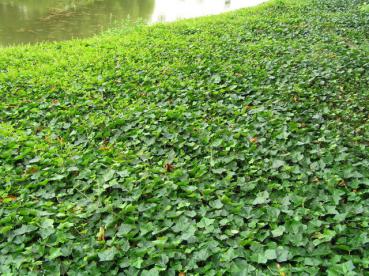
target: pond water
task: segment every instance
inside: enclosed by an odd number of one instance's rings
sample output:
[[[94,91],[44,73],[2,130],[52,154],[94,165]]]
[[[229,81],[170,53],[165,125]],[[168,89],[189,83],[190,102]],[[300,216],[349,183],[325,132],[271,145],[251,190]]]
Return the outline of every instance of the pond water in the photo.
[[[88,37],[107,29],[121,20],[129,18],[132,20],[142,19],[148,23],[171,21],[179,19],[195,17],[212,14],[216,14],[248,6],[254,6],[266,0],[0,0],[0,45],[4,46],[25,43],[33,43],[43,41],[54,41],[75,38]]]

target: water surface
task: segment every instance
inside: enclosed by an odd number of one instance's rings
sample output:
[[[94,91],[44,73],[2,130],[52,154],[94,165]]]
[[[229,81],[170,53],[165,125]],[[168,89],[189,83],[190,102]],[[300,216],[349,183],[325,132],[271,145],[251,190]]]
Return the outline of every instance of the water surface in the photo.
[[[25,43],[33,43],[43,41],[55,41],[76,38],[88,37],[107,29],[121,20],[129,18],[133,20],[142,19],[148,23],[172,21],[184,18],[188,18],[221,13],[226,11],[238,9],[243,7],[256,5],[266,0],[0,0],[0,45],[4,46]]]

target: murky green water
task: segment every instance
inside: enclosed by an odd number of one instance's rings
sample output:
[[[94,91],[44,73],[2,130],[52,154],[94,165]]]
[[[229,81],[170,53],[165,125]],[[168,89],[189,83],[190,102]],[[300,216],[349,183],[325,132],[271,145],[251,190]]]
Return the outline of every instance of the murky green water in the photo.
[[[240,8],[259,4],[266,0],[0,0],[0,45],[10,45],[24,43],[32,43],[42,41],[49,41],[64,40],[74,38],[87,37],[107,29],[123,19],[130,18],[133,20],[142,19],[150,23],[165,21],[172,21],[183,18],[187,18],[219,13]]]

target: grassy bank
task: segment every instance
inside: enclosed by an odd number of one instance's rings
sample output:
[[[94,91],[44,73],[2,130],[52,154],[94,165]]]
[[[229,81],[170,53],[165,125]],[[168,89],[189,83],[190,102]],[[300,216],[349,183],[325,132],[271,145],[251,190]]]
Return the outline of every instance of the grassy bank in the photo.
[[[316,274],[343,275],[365,274],[369,267],[369,148],[368,101],[369,93],[369,7],[359,0],[282,0],[218,16],[149,27],[136,27],[124,32],[117,30],[91,39],[0,50],[0,271],[2,275],[54,274],[83,275],[115,274],[130,275],[175,275],[179,273],[217,275],[228,273],[236,275],[312,275]]]

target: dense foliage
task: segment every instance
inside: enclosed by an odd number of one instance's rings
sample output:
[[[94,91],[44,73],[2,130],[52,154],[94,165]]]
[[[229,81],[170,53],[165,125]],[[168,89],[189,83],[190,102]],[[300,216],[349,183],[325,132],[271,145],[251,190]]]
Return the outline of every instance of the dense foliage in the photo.
[[[0,50],[0,271],[3,275],[97,275],[101,274],[144,275],[182,275],[186,274],[283,275],[294,274],[363,275],[369,270],[369,113],[369,7],[362,0],[279,0],[254,8],[217,16],[149,27],[139,26],[126,33],[115,31],[92,39],[5,49]]]

